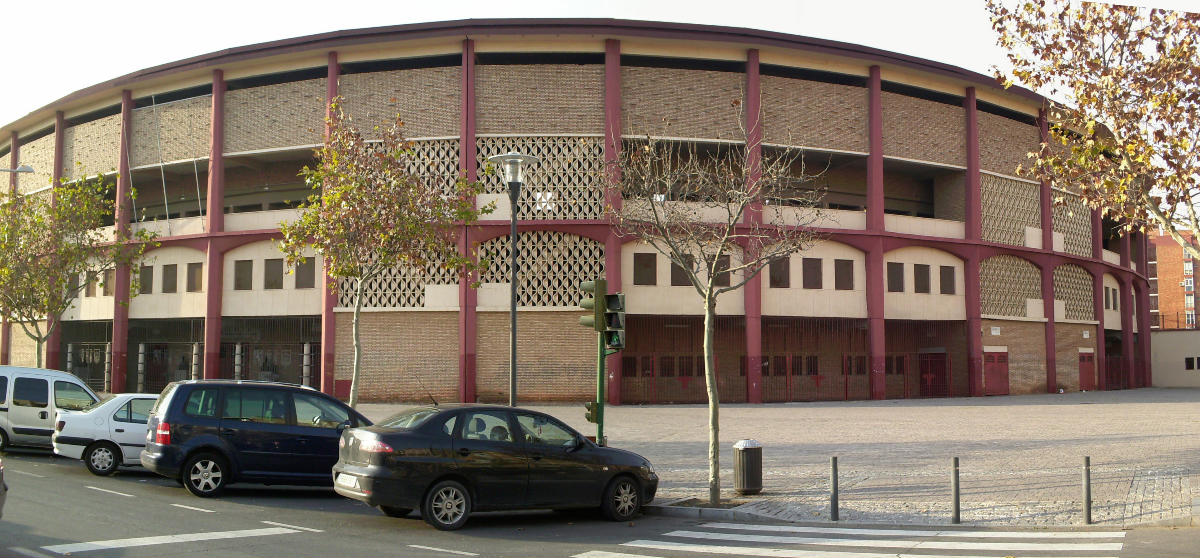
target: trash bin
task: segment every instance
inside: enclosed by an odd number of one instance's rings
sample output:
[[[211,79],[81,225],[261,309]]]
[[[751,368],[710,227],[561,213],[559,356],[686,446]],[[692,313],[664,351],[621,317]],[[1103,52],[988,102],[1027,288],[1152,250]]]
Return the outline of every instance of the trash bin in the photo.
[[[735,490],[742,495],[756,494],[762,491],[762,446],[757,440],[745,439],[737,442],[733,445],[734,451],[734,478]]]

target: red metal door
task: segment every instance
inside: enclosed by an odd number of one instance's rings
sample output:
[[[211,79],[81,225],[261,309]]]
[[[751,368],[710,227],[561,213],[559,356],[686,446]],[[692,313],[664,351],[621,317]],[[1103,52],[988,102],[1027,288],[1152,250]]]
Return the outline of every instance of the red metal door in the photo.
[[[1095,389],[1095,366],[1093,353],[1079,353],[1079,380],[1080,390],[1085,391],[1091,391]]]
[[[920,396],[925,397],[949,397],[949,371],[947,355],[943,353],[919,353],[918,358],[920,377]]]
[[[1007,395],[1009,391],[1008,356],[1006,352],[988,352],[984,354],[984,395]]]

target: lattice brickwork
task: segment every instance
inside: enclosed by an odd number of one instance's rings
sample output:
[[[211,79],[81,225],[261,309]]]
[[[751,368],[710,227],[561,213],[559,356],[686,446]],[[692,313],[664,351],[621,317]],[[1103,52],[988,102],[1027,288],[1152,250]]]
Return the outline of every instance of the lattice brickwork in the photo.
[[[1054,231],[1063,234],[1065,252],[1089,258],[1092,254],[1092,231],[1091,210],[1080,196],[1057,192],[1056,196],[1061,196],[1063,203],[1056,203],[1052,210],[1052,222]]]
[[[63,176],[69,179],[78,178],[80,173],[92,174],[114,172],[118,166],[121,125],[121,116],[116,114],[74,126],[65,129],[63,135]]]
[[[1054,298],[1065,303],[1065,318],[1069,320],[1094,320],[1093,287],[1093,279],[1090,273],[1081,267],[1067,264],[1055,268],[1053,275]]]
[[[410,166],[409,171],[419,175],[428,180],[435,180],[443,184],[443,189],[447,192],[451,190],[459,175],[459,139],[448,139],[446,140],[425,140],[412,142],[415,153],[415,158]]]
[[[538,157],[542,160],[529,171],[518,201],[517,215],[521,219],[600,219],[604,214],[604,176],[603,145],[600,137],[539,136],[477,138],[477,150],[480,169],[484,168],[488,157],[514,150]],[[491,176],[480,176],[488,193],[506,193],[508,189],[498,172]]]
[[[1040,274],[1037,268],[1030,263],[1018,257],[1007,255],[999,255],[983,261],[980,266],[981,284],[981,313],[985,315],[1027,317],[1026,299],[1041,299],[1040,284]]]
[[[988,174],[981,174],[982,190],[981,196],[982,210],[982,237],[985,241],[1002,243],[1017,246],[1025,246],[1025,227],[1041,228],[1040,185],[1004,178]]]
[[[869,150],[867,132],[867,88],[772,76],[763,76],[761,80],[762,96],[762,121],[765,142],[772,143],[864,152]]]
[[[210,146],[212,95],[198,97],[134,109],[133,114],[133,133],[131,139],[131,166],[137,167],[159,163],[161,146],[161,161],[166,162],[209,157]]]
[[[350,74],[339,78],[339,92],[344,100],[343,109],[368,139],[378,138],[379,134],[373,131],[374,126],[390,125],[399,113],[405,123],[404,134],[408,138],[459,136],[461,81],[461,67],[455,66]]]
[[[36,172],[29,174],[17,174],[19,192],[29,192],[50,186],[52,179],[52,174],[54,154],[54,134],[52,133],[29,143],[19,146],[18,156],[20,165],[27,164],[34,168]],[[6,189],[8,185],[7,172],[5,177],[0,177]],[[2,164],[8,165],[10,160],[6,157]]]
[[[321,78],[229,91],[226,95],[224,132],[224,152],[231,153],[274,148],[314,145],[322,143],[325,113],[326,79]]]
[[[577,306],[583,295],[578,286],[581,282],[604,276],[604,244],[593,240],[556,231],[533,231],[519,234],[518,306],[535,307],[564,307]],[[509,237],[503,236],[484,242],[480,247],[480,254],[490,259],[490,265],[481,278],[482,283],[509,283],[511,275]]]
[[[391,269],[368,281],[364,291],[363,308],[422,308],[425,303],[425,285],[450,285],[457,284],[457,275],[443,266],[443,260],[439,258],[428,262],[422,267],[402,266]],[[344,279],[339,283],[338,294],[338,307],[354,308],[354,280]]]

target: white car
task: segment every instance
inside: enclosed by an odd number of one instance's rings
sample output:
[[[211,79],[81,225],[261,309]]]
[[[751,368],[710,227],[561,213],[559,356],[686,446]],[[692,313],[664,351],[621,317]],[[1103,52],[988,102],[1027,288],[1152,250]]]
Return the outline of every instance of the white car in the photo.
[[[52,442],[55,454],[74,459],[82,459],[93,474],[105,476],[114,473],[120,465],[140,465],[140,453],[145,446],[148,416],[157,398],[154,394],[129,393],[117,395],[79,411],[60,410],[57,414]]]

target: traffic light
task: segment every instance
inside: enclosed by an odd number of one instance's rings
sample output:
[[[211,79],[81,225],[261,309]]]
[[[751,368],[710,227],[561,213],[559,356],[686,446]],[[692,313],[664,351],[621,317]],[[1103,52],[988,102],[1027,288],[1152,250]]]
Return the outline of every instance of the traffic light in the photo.
[[[603,335],[607,348],[614,350],[622,350],[625,345],[625,296],[622,292],[613,294],[605,294],[603,298],[605,302],[604,325]]]
[[[606,330],[605,322],[606,316],[606,296],[607,288],[605,280],[600,279],[591,281],[585,281],[580,284],[580,290],[584,291],[585,296],[579,304],[582,309],[594,311],[592,316],[581,316],[578,321],[582,325],[602,333]],[[623,313],[623,296],[622,298],[622,315]]]
[[[585,403],[585,407],[587,410],[585,417],[588,422],[598,423],[599,415],[599,404],[595,401],[590,401]]]

